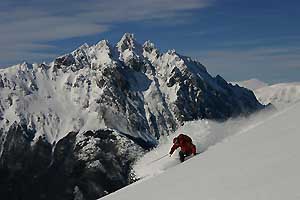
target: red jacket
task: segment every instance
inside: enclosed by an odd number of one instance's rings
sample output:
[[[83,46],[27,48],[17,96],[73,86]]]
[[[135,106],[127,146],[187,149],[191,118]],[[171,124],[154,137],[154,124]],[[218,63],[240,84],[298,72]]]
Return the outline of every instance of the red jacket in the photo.
[[[179,146],[181,149],[181,151],[187,154],[196,154],[196,146],[192,143],[192,139],[188,136],[183,134],[180,134],[179,136],[173,139],[173,143],[174,143],[170,151],[170,154],[174,154],[173,153]]]

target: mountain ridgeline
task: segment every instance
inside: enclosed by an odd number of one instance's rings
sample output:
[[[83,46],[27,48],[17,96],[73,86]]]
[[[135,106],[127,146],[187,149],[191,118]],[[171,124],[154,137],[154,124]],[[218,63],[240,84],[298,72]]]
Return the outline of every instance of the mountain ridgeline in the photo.
[[[133,181],[131,165],[146,150],[155,146],[161,136],[170,134],[187,121],[205,118],[219,120],[223,120],[240,115],[246,115],[265,108],[257,100],[252,91],[226,82],[221,76],[212,77],[201,63],[190,58],[179,54],[172,50],[162,53],[148,40],[142,45],[137,42],[132,34],[126,33],[115,46],[104,40],[93,46],[83,45],[71,53],[57,58],[49,64],[32,64],[24,63],[0,70],[0,193],[4,199],[61,199],[92,200],[125,186]]]

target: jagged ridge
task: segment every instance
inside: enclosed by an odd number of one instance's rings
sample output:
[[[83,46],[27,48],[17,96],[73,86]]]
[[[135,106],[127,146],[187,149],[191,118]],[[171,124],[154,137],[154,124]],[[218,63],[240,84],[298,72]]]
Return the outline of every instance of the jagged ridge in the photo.
[[[0,71],[1,103],[0,115],[2,119],[0,127],[8,127],[15,121],[30,125],[36,132],[36,137],[43,135],[52,143],[57,141],[70,131],[81,131],[106,127],[112,128],[147,141],[153,141],[161,135],[175,130],[179,125],[185,121],[201,118],[225,119],[229,117],[254,111],[263,107],[256,100],[252,92],[227,83],[221,76],[214,78],[210,76],[203,65],[187,57],[180,55],[173,50],[163,54],[159,53],[152,42],[147,41],[143,46],[137,43],[132,34],[126,33],[114,48],[105,39],[90,47],[86,44],[80,47],[71,53],[60,57],[50,64],[32,65],[25,63]]]
[[[12,153],[5,144],[15,143],[8,134],[16,124],[22,127],[27,127],[24,136],[34,148],[43,141],[54,149],[62,140],[66,140],[70,132],[76,133],[74,137],[79,138],[85,133],[91,130],[114,130],[140,146],[147,148],[155,146],[158,138],[175,130],[186,121],[203,118],[222,120],[242,114],[248,114],[263,108],[250,90],[229,84],[220,76],[212,77],[201,63],[179,54],[172,50],[161,54],[152,42],[147,41],[141,46],[131,34],[126,33],[115,47],[104,39],[94,46],[83,45],[71,53],[60,57],[48,64],[31,64],[25,63],[8,68],[0,70],[0,129],[0,154],[1,168],[7,169],[8,165],[3,156],[6,151]],[[66,188],[73,188],[77,195],[84,193],[84,188],[71,182]],[[91,193],[99,191],[99,195],[105,195],[101,179]],[[99,154],[100,149],[92,148],[91,153]],[[126,172],[123,178],[124,184],[128,184],[126,177],[130,175]],[[71,145],[71,154],[75,153],[75,147]],[[119,165],[115,164],[112,168],[118,171]],[[129,167],[133,160],[128,160]],[[91,144],[87,141],[85,147]],[[88,167],[88,161],[83,163]],[[112,152],[115,157],[117,152]],[[25,152],[35,153],[29,150]],[[46,195],[46,199],[51,197]],[[91,197],[83,196],[88,199]]]

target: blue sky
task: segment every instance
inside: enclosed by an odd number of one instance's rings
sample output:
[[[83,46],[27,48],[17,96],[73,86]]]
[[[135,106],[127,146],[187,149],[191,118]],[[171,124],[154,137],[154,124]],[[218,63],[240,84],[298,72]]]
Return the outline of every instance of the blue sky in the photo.
[[[115,43],[120,39],[124,32],[131,32],[135,34],[137,40],[142,43],[148,39],[154,42],[160,50],[175,49],[180,53],[197,59],[205,65],[210,73],[214,75],[219,74],[229,81],[256,78],[270,83],[296,81],[300,81],[300,1],[294,0],[281,1],[277,0],[150,0],[146,1],[138,0],[112,0],[106,1],[100,0],[0,0],[0,66],[7,66],[25,61],[32,62],[50,61],[58,56],[69,52],[84,43],[94,44],[103,39],[108,39],[111,43]]]

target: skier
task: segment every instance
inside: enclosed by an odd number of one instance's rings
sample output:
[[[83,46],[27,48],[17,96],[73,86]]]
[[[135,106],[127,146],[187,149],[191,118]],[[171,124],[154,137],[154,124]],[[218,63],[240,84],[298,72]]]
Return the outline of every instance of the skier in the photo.
[[[185,157],[192,155],[190,154],[196,155],[196,146],[192,143],[192,139],[188,136],[184,134],[180,134],[180,135],[174,138],[173,141],[173,145],[171,148],[170,153],[169,151],[170,156],[172,155],[175,150],[179,147],[181,148],[180,153],[179,151],[180,160],[182,163],[185,159]]]

